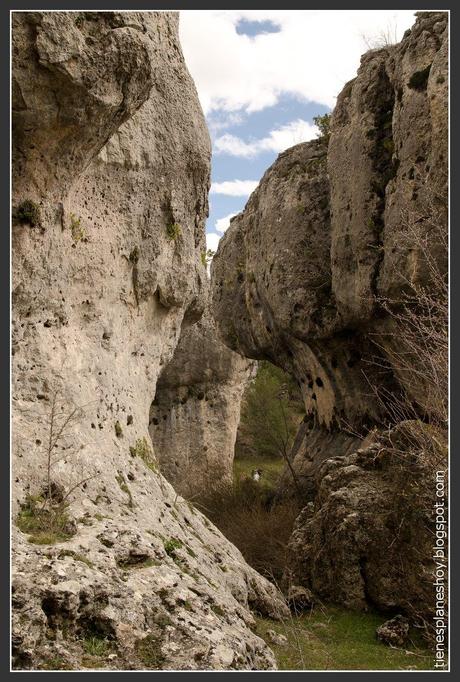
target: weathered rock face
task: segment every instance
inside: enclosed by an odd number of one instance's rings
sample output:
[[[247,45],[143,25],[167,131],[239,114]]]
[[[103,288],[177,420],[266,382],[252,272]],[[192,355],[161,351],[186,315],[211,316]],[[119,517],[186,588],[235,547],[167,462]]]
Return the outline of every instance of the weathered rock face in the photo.
[[[363,356],[371,353],[370,344],[363,335],[342,325],[331,288],[332,277],[330,264],[331,234],[329,206],[329,184],[326,165],[327,147],[321,140],[298,145],[281,154],[275,163],[265,174],[242,214],[235,217],[220,243],[212,268],[214,314],[225,341],[232,348],[249,357],[268,359],[294,375],[302,391],[307,411],[316,414],[319,423],[329,427],[345,418],[351,424],[360,424],[367,419],[377,419],[382,408],[370,396],[369,384],[363,374]]]
[[[328,158],[328,169],[331,185],[331,242],[332,288],[344,325],[355,326],[369,321],[376,308],[378,296],[398,295],[405,283],[418,281],[424,277],[424,259],[414,244],[408,244],[404,237],[410,214],[418,216],[420,225],[430,228],[427,206],[438,192],[444,194],[447,180],[448,107],[447,18],[446,13],[420,13],[414,26],[399,45],[367,53],[363,58],[356,79],[347,84],[339,96],[333,113]],[[445,252],[435,253],[441,248],[434,238],[432,245],[434,254],[446,260]],[[437,207],[446,212],[445,200]],[[353,183],[349,182],[351,168]]]
[[[150,412],[150,432],[159,460],[160,470],[173,485],[176,491],[189,499],[205,494],[223,482],[231,483],[235,443],[240,414],[241,399],[251,371],[252,363],[227,348],[217,336],[214,322],[208,311],[196,324],[185,329],[176,348],[173,359],[162,372],[157,383],[155,397]]]
[[[96,662],[109,668],[273,668],[275,659],[265,643],[250,632],[250,604],[275,615],[285,608],[274,588],[246,565],[240,553],[199,513],[187,505],[159,473],[148,435],[149,410],[160,371],[171,359],[181,333],[202,314],[207,275],[201,262],[209,180],[210,142],[194,86],[185,67],[177,36],[176,13],[44,13],[13,14],[14,165],[13,170],[13,504],[14,522],[27,495],[39,495],[47,481],[47,453],[51,454],[50,478],[54,488],[67,493],[70,538],[55,545],[31,543],[13,523],[13,645],[15,667],[94,667],[95,660],[85,661],[84,641],[94,636],[110,638],[111,654]]]
[[[266,173],[241,214],[234,218],[221,242],[212,266],[213,313],[228,346],[251,358],[266,358],[291,373],[299,382],[313,425],[294,465],[309,500],[316,499],[299,517],[297,533],[303,534],[301,543],[293,538],[292,555],[300,568],[293,580],[318,589],[325,597],[359,607],[370,601],[382,607],[418,605],[420,613],[434,607],[426,578],[430,553],[417,567],[405,564],[406,576],[399,576],[396,550],[383,555],[394,535],[384,529],[387,510],[402,507],[404,495],[397,483],[396,464],[386,462],[384,470],[352,454],[358,441],[384,422],[398,423],[397,408],[391,413],[381,396],[401,397],[403,388],[414,402],[413,410],[430,419],[429,388],[422,372],[419,380],[410,382],[393,360],[394,350],[403,347],[405,327],[388,314],[385,303],[403,296],[409,285],[431,285],[431,263],[439,274],[447,267],[446,241],[447,121],[447,17],[446,13],[418,13],[416,23],[399,44],[364,54],[357,77],[343,88],[332,116],[330,139],[303,143],[283,152]],[[419,547],[427,549],[431,533],[430,524],[416,525],[412,534],[409,517],[403,517],[403,531],[396,544],[400,552],[415,559]],[[427,481],[428,469],[420,473],[418,462],[411,462],[415,472],[407,478],[417,486],[418,476]],[[419,512],[427,500],[408,499],[410,515]],[[374,543],[372,519],[375,515],[382,526]],[[411,243],[410,231],[415,225],[419,241]],[[330,465],[335,471],[332,483],[327,473]],[[368,547],[364,554],[357,549],[364,544]],[[420,361],[408,355],[410,365]]]
[[[308,586],[323,599],[358,609],[372,606],[394,614],[401,610],[432,627],[433,597],[433,523],[431,511],[433,505],[434,469],[443,459],[441,443],[443,439],[439,437],[440,448],[433,462],[433,454],[414,448],[415,442],[423,437],[422,430],[431,428],[416,420],[401,423],[385,436],[374,435],[374,442],[349,455],[327,459],[317,473],[318,493],[314,505],[307,506],[299,515],[290,541],[286,581]]]
[[[413,29],[398,46],[366,53],[356,79],[345,86],[332,113],[330,145],[317,141],[301,144],[283,153],[265,174],[242,214],[234,218],[221,243],[212,268],[214,313],[227,345],[247,356],[270,359],[295,375],[304,394],[307,412],[316,413],[319,422],[328,426],[343,419],[349,426],[379,420],[383,409],[371,394],[368,378],[396,391],[394,378],[376,367],[377,346],[369,341],[373,332],[382,328],[379,298],[401,290],[402,281],[416,282],[427,276],[424,256],[404,238],[409,214],[428,230],[433,226],[428,215],[419,215],[433,200],[433,192],[445,193],[447,174],[447,79],[446,14],[421,13]],[[446,262],[444,245],[433,236],[432,254]],[[440,202],[441,220],[445,226],[446,204]]]

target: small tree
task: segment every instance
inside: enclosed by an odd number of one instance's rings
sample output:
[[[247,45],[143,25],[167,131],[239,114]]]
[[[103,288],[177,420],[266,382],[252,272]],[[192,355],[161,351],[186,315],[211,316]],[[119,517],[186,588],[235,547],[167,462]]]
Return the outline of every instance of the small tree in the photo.
[[[66,512],[70,497],[76,490],[97,476],[99,472],[95,474],[75,476],[66,487],[57,484],[53,476],[55,466],[62,460],[75,459],[78,449],[64,448],[64,454],[57,454],[58,445],[65,443],[66,436],[73,426],[80,422],[84,415],[84,409],[65,400],[56,388],[51,394],[49,402],[49,412],[45,421],[47,434],[45,442],[41,445],[44,456],[45,474],[44,480],[38,485],[34,494],[29,494],[23,504],[17,518],[17,525],[22,531],[30,534],[29,541],[41,544],[48,544],[65,539],[74,534],[74,523],[69,520]]]
[[[299,389],[291,377],[282,370],[268,362],[261,361],[259,365],[257,376],[250,386],[246,394],[242,409],[239,436],[239,441],[243,448],[258,458],[265,458],[272,459],[281,457],[285,460],[297,488],[298,484],[294,470],[289,456],[296,432],[298,428],[299,416],[304,414],[304,408]]]
[[[313,121],[319,130],[318,138],[326,144],[330,143],[329,142],[330,136],[330,130],[331,114],[328,113],[323,115],[318,115],[313,117]]]

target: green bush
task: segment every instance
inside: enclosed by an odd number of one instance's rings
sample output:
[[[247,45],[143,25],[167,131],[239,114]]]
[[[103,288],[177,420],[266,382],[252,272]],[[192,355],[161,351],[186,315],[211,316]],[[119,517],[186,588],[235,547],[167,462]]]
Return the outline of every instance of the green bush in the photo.
[[[236,457],[252,455],[256,457],[277,458],[288,453],[292,445],[300,421],[304,414],[304,407],[299,388],[292,378],[282,370],[268,362],[262,361],[259,366],[255,380],[251,383],[244,396],[241,414],[241,418],[236,449]]]
[[[331,114],[323,114],[325,115],[320,115],[313,117],[313,122],[318,128],[320,132],[319,139],[327,144],[330,138],[330,130]]]
[[[164,546],[165,550],[169,557],[174,555],[176,550],[182,548],[183,544],[179,539],[173,537],[164,541]]]
[[[167,237],[170,241],[174,241],[179,238],[182,232],[181,233],[181,228],[179,224],[177,223],[172,223],[167,225],[166,231],[167,233]]]

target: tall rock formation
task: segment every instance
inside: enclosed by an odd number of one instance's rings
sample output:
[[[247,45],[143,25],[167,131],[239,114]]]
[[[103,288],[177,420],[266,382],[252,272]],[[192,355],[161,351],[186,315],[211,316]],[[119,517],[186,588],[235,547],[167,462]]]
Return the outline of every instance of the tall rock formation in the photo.
[[[263,177],[242,213],[235,217],[221,242],[212,266],[213,312],[227,346],[248,357],[268,359],[291,373],[298,380],[313,427],[295,467],[309,486],[314,478],[315,504],[300,515],[293,538],[290,579],[316,589],[324,597],[360,606],[371,602],[387,608],[401,608],[427,616],[435,601],[428,599],[432,565],[430,554],[408,567],[407,581],[400,581],[400,554],[413,555],[414,548],[427,547],[433,524],[424,511],[427,498],[407,495],[410,512],[399,520],[405,532],[399,532],[390,510],[402,509],[407,486],[425,488],[433,468],[445,462],[445,450],[440,444],[429,463],[420,448],[417,456],[403,450],[411,465],[403,487],[397,484],[404,476],[397,456],[375,456],[372,441],[383,454],[390,448],[375,433],[384,425],[396,426],[404,417],[388,405],[388,399],[412,401],[412,415],[442,423],[443,416],[432,399],[431,373],[412,371],[421,358],[405,342],[409,324],[393,305],[420,286],[430,289],[434,270],[442,284],[446,270],[448,101],[447,14],[440,12],[421,12],[400,44],[365,53],[356,78],[344,86],[331,117],[330,136],[296,146],[282,153]],[[373,535],[374,524],[385,526],[386,518],[390,534]],[[357,437],[365,440],[361,448],[366,455],[356,457]],[[425,522],[411,529],[411,521],[420,512]],[[418,438],[423,438],[423,430],[415,429]]]
[[[208,310],[200,321],[184,330],[172,360],[162,372],[157,382],[155,397],[150,410],[150,433],[159,461],[160,470],[179,493],[188,499],[199,497],[218,487],[222,482],[231,483],[235,443],[240,416],[240,407],[244,389],[247,384],[253,364],[227,348],[218,338],[212,317]]]
[[[178,15],[166,12],[27,12],[13,14],[13,471],[13,659],[15,668],[224,668],[273,669],[275,658],[264,642],[251,632],[250,606],[277,617],[285,608],[274,587],[247,566],[239,552],[199,513],[186,503],[160,474],[148,433],[149,411],[160,371],[172,358],[180,336],[203,312],[207,283],[201,256],[205,249],[204,232],[209,182],[210,142],[194,86],[185,66],[178,39]],[[86,644],[94,639],[105,642],[103,656],[95,656]],[[37,532],[44,517],[52,526]]]

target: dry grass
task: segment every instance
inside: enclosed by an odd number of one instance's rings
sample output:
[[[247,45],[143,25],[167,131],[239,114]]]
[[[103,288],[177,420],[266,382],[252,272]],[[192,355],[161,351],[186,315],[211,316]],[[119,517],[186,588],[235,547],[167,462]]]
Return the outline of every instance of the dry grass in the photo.
[[[299,510],[291,500],[274,504],[273,500],[274,492],[272,488],[248,479],[229,485],[223,485],[212,493],[202,496],[194,502],[221,531],[242,553],[247,562],[260,573],[269,579],[280,580],[284,571],[287,545],[291,534],[294,522]]]

